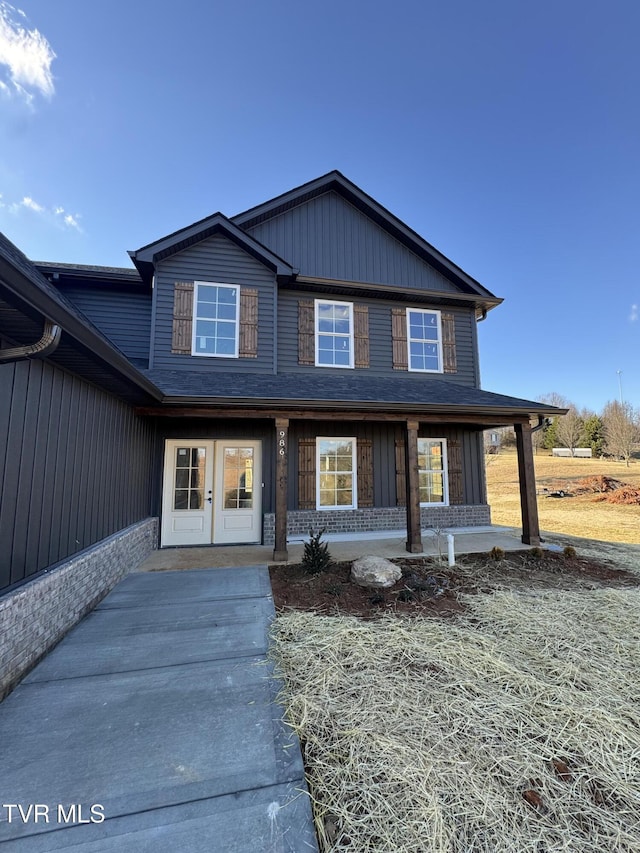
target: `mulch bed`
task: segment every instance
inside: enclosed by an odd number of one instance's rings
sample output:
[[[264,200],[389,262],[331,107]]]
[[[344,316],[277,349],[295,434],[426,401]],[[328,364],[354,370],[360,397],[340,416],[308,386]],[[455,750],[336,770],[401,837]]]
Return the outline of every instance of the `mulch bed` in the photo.
[[[501,559],[495,560],[488,554],[467,555],[459,559],[459,565],[450,568],[431,558],[404,558],[391,560],[402,568],[403,578],[391,588],[377,590],[360,587],[350,581],[351,562],[333,562],[326,571],[311,575],[300,565],[271,565],[269,570],[276,609],[296,609],[328,614],[349,614],[369,618],[377,618],[390,613],[445,617],[455,615],[465,608],[459,596],[512,588],[569,589],[632,586],[640,586],[640,576],[579,556],[567,557],[560,553],[521,551],[509,552]]]

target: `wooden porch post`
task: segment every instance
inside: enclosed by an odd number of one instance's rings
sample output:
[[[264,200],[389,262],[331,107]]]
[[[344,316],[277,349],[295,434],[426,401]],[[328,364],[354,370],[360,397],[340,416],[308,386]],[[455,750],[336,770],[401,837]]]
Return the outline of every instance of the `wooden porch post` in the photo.
[[[406,426],[407,431],[406,448],[406,489],[407,535],[406,550],[411,553],[419,553],[423,552],[421,529],[418,471],[418,446],[417,442],[419,425],[417,421],[407,421]]]
[[[519,476],[521,510],[523,531],[522,542],[532,546],[540,545],[540,535],[535,482],[535,474],[531,430],[530,423],[515,423],[515,428]]]
[[[276,438],[276,463],[275,467],[276,479],[275,510],[275,543],[273,557],[274,561],[284,561],[288,560],[287,541],[287,502],[288,480],[288,439],[289,419],[281,418],[275,418]]]

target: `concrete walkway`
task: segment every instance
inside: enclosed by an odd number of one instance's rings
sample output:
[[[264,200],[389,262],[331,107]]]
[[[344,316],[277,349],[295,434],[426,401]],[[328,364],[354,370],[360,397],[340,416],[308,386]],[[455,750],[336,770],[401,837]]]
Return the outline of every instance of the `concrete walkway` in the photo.
[[[0,706],[0,845],[6,853],[69,851],[73,853],[177,853],[303,853],[317,850],[299,745],[281,719],[282,709],[273,703],[278,687],[266,658],[268,624],[274,612],[266,566],[133,574],[124,579],[33,671]]]

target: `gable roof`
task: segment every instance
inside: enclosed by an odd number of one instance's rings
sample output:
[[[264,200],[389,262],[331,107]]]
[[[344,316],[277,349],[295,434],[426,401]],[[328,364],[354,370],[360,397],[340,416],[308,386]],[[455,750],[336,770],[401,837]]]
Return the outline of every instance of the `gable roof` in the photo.
[[[462,292],[490,300],[501,301],[493,294],[446,257],[417,233],[348,179],[340,171],[335,170],[232,217],[231,221],[243,229],[248,229],[321,195],[331,191],[336,192],[423,260],[455,283]]]
[[[247,234],[223,214],[218,212],[134,251],[130,251],[129,255],[143,279],[150,280],[156,263],[187,248],[192,245],[216,234],[223,234],[252,256],[273,270],[280,279],[288,279],[296,274],[292,266],[254,238]]]

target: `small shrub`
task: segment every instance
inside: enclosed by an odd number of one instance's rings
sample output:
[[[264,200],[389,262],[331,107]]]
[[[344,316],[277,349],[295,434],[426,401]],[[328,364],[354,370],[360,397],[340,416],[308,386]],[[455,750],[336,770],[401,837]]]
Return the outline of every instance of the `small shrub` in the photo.
[[[540,560],[544,555],[544,550],[537,546],[530,549],[528,553],[531,558],[535,560]]]
[[[572,546],[566,546],[563,550],[563,554],[566,559],[572,559],[576,558],[577,554],[576,549]]]
[[[505,550],[497,546],[494,546],[489,553],[489,557],[493,560],[497,562],[502,561],[505,557]]]
[[[308,573],[313,574],[319,573],[326,570],[332,561],[327,544],[321,541],[326,528],[324,528],[315,535],[312,528],[309,532],[310,540],[305,542],[302,560],[302,566]]]

